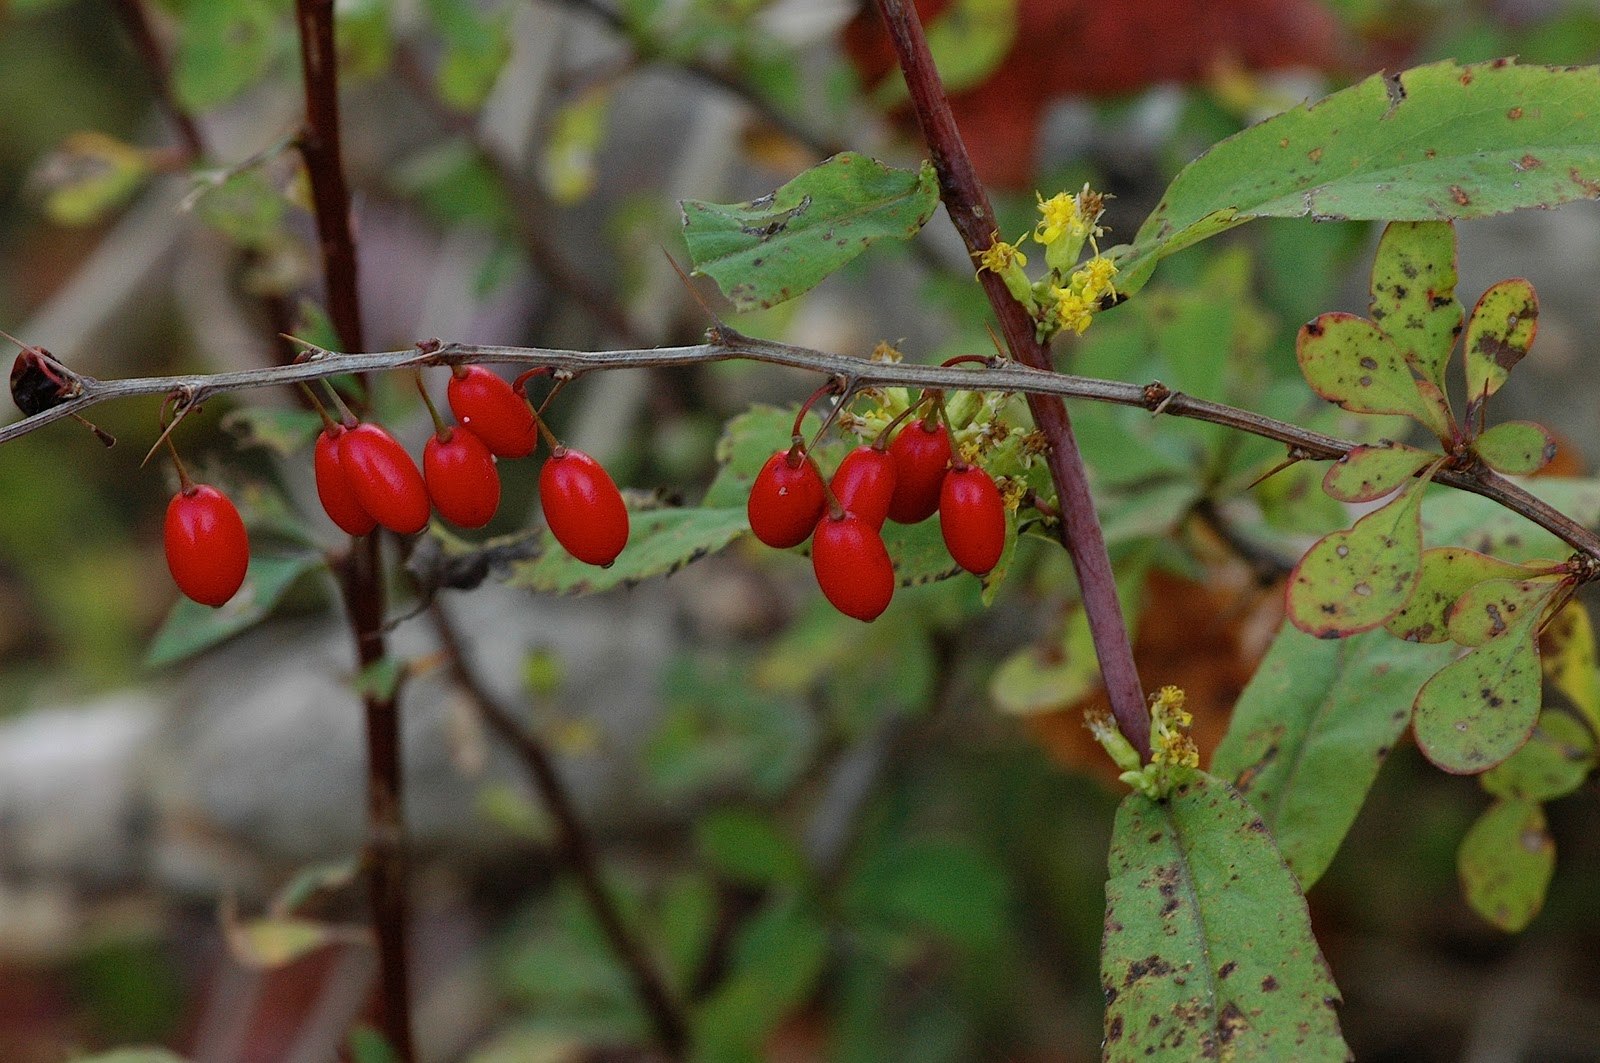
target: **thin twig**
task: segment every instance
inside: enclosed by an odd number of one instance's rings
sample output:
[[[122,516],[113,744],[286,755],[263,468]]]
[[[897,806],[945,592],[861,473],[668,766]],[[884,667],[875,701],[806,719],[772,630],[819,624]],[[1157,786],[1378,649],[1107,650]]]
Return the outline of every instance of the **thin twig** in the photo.
[[[293,365],[221,373],[103,380],[79,375],[79,393],[65,403],[0,428],[0,445],[106,401],[186,392],[194,403],[219,395],[255,388],[287,385],[361,372],[380,372],[427,366],[486,363],[545,367],[579,373],[632,369],[692,367],[719,361],[748,360],[841,378],[858,388],[898,386],[1056,396],[1152,410],[1161,405],[1163,415],[1213,423],[1282,443],[1305,460],[1336,460],[1361,444],[1238,408],[1173,391],[1158,383],[1145,385],[1036,370],[1014,364],[969,368],[881,362],[745,336],[720,324],[707,343],[692,346],[596,351],[451,343],[426,351],[416,349],[360,354],[325,353]],[[1550,532],[1577,550],[1600,561],[1600,536],[1503,477],[1483,468],[1439,471],[1433,482],[1487,497]]]
[[[618,961],[627,969],[636,991],[647,1012],[662,1050],[674,1060],[683,1057],[687,1041],[687,1022],[650,953],[630,929],[613,894],[604,881],[596,848],[547,749],[486,687],[468,661],[464,647],[446,611],[435,601],[428,610],[454,679],[487,724],[523,762],[556,826],[556,843],[566,864],[574,873],[587,902]]]
[[[1083,463],[1063,401],[1040,394],[1029,394],[1029,404],[1035,423],[1049,444],[1047,459],[1065,518],[1057,528],[1071,558],[1110,705],[1121,732],[1142,756],[1149,757],[1149,716],[1116,586],[1116,582]],[[915,116],[930,151],[948,215],[974,257],[992,245],[997,228],[994,213],[960,135],[914,6],[902,0],[878,0],[877,7],[888,29],[904,76]],[[1042,372],[1052,369],[1049,353],[1037,338],[1033,318],[1009,293],[997,272],[985,271],[979,275],[1013,359]]]

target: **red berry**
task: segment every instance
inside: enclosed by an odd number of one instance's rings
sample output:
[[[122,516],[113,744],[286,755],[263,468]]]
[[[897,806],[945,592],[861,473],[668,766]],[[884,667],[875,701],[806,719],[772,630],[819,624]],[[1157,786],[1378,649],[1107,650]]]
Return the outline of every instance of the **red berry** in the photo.
[[[414,461],[397,440],[384,429],[372,423],[364,423],[345,431],[339,450],[346,476],[360,505],[385,528],[401,534],[413,534],[422,530],[429,522],[430,504],[423,478]]]
[[[944,478],[939,507],[941,532],[952,558],[963,568],[979,576],[986,574],[998,563],[1004,547],[1006,532],[1005,507],[997,486],[987,472],[976,466],[959,465],[951,469]]]
[[[200,604],[219,607],[231,599],[243,583],[249,563],[248,535],[238,511],[224,494],[209,485],[194,485],[173,497],[166,513],[164,532],[165,552],[170,571],[180,591]]]
[[[881,530],[889,511],[896,484],[896,467],[894,458],[886,450],[863,444],[846,456],[834,474],[830,486],[840,505]]]
[[[824,515],[815,528],[812,550],[813,566],[818,583],[827,599],[842,613],[863,621],[872,621],[887,608],[893,595],[896,581],[892,564],[879,532],[869,521],[846,511],[841,518]]]
[[[948,432],[942,424],[934,423],[931,429],[925,421],[917,421],[900,431],[890,448],[896,467],[896,482],[887,515],[896,522],[908,524],[917,523],[929,517],[938,509],[943,478],[952,454]]]
[[[428,493],[434,506],[444,518],[461,527],[474,528],[482,527],[492,519],[498,507],[501,489],[494,458],[486,446],[473,432],[459,426],[450,430],[449,438],[431,437],[425,445],[423,467]]]
[[[781,549],[796,546],[808,538],[823,512],[825,497],[823,482],[814,464],[803,455],[798,456],[798,464],[791,464],[790,451],[780,450],[771,456],[758,474],[752,486],[747,505],[749,524],[757,539],[769,546]]]
[[[538,433],[533,412],[524,398],[518,395],[506,381],[484,366],[466,366],[463,375],[451,377],[447,390],[448,403],[458,422],[469,429],[497,456],[515,458],[526,456],[536,450]]]
[[[360,503],[346,474],[340,455],[344,433],[342,428],[335,426],[320,433],[315,446],[314,457],[315,479],[319,498],[326,513],[341,530],[356,536],[368,534],[376,527],[377,521]]]
[[[612,479],[597,461],[581,451],[561,446],[545,463],[540,474],[541,507],[552,534],[571,555],[583,562],[603,567],[611,564],[626,545],[629,532],[629,517],[621,495]]]

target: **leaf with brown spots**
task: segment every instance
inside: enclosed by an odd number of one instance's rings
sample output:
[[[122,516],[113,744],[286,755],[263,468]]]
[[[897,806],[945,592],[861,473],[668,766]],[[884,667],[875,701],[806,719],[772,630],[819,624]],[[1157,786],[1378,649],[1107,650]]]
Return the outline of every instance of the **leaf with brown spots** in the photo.
[[[1370,502],[1386,496],[1441,456],[1437,453],[1426,451],[1403,444],[1391,443],[1355,447],[1332,464],[1323,481],[1324,492],[1338,500],[1348,502]]]
[[[1471,906],[1485,919],[1502,930],[1514,932],[1524,929],[1541,910],[1555,863],[1555,845],[1548,832],[1542,806],[1530,801],[1498,800],[1478,820],[1465,836],[1458,853],[1458,868],[1464,895]]]
[[[1362,518],[1352,528],[1327,535],[1309,549],[1290,573],[1287,596],[1288,616],[1296,627],[1322,639],[1353,635],[1381,625],[1409,601],[1417,583],[1421,557],[1420,501],[1430,476],[1425,474],[1405,487],[1392,501]]]
[[[1314,392],[1352,412],[1374,414],[1401,414],[1414,418],[1440,438],[1450,438],[1451,411],[1436,388],[1420,389],[1404,349],[1374,323],[1350,313],[1328,312],[1301,327],[1295,352],[1302,372]]]
[[[1101,972],[1106,1001],[1104,1059],[1108,1061],[1230,1059],[1237,1062],[1293,1059],[1307,1063],[1350,1059],[1337,1022],[1338,991],[1312,934],[1304,898],[1258,814],[1222,781],[1202,773],[1163,802],[1130,793],[1118,809],[1111,848]]]
[[[1553,436],[1539,424],[1525,421],[1507,421],[1489,428],[1474,441],[1473,448],[1480,458],[1493,469],[1509,475],[1529,475],[1540,470],[1556,456],[1557,446]]]
[[[1533,736],[1517,753],[1479,778],[1485,791],[1499,797],[1535,801],[1549,801],[1574,792],[1584,783],[1597,764],[1596,737],[1583,722],[1561,709],[1547,707],[1541,714]]]
[[[1469,317],[1464,348],[1465,369],[1468,388],[1468,421],[1472,421],[1483,402],[1504,384],[1512,368],[1528,353],[1537,332],[1538,301],[1532,285],[1524,279],[1510,279],[1498,283],[1484,292]]]
[[[1477,647],[1506,633],[1531,611],[1540,615],[1562,587],[1565,577],[1561,573],[1526,579],[1499,578],[1479,583],[1465,591],[1449,609],[1446,616],[1449,637],[1462,646]]]
[[[1376,252],[1371,273],[1370,317],[1400,345],[1409,361],[1427,379],[1443,390],[1447,365],[1462,328],[1463,312],[1454,292],[1457,283],[1455,230],[1449,221],[1392,222],[1385,228]]]
[[[1480,773],[1506,760],[1525,743],[1533,731],[1541,705],[1541,673],[1535,633],[1540,610],[1528,609],[1505,632],[1468,652],[1433,676],[1418,694],[1413,713],[1413,731],[1420,750],[1436,766],[1455,775]]]
[[[1418,584],[1410,601],[1384,624],[1390,633],[1409,642],[1442,643],[1450,639],[1447,617],[1450,608],[1469,588],[1486,580],[1520,578],[1531,574],[1527,568],[1461,547],[1442,547],[1426,550],[1422,554]]]

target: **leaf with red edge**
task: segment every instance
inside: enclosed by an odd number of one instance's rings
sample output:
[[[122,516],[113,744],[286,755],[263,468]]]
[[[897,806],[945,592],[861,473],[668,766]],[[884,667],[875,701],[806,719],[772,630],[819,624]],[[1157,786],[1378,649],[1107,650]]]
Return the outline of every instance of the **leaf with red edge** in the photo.
[[[1332,312],[1323,314],[1301,328],[1297,341],[1297,358],[1303,374],[1314,392],[1352,412],[1374,414],[1401,414],[1414,418],[1442,438],[1450,437],[1450,413],[1437,390],[1431,397],[1422,394],[1403,348],[1374,323],[1351,313]]]
[[[1553,436],[1539,424],[1526,421],[1508,421],[1490,427],[1474,441],[1473,448],[1480,458],[1493,469],[1509,475],[1529,475],[1541,469],[1556,456],[1557,446]]]
[[[1419,748],[1434,765],[1452,774],[1476,774],[1505,761],[1525,743],[1533,732],[1541,705],[1541,674],[1536,632],[1539,610],[1530,608],[1502,634],[1467,653],[1435,674],[1419,693],[1414,707],[1413,730]]]
[[[1422,554],[1418,584],[1411,598],[1403,608],[1386,621],[1385,626],[1390,633],[1409,642],[1440,643],[1450,640],[1447,615],[1451,606],[1471,587],[1486,580],[1525,577],[1533,570],[1466,548],[1452,546],[1425,550]]]
[[[1455,231],[1451,221],[1396,222],[1387,225],[1377,247],[1371,274],[1370,317],[1398,343],[1419,372],[1441,389],[1445,386],[1445,368],[1462,329],[1463,310],[1454,293],[1457,281]]]
[[[1532,285],[1525,279],[1503,280],[1485,291],[1474,308],[1467,324],[1464,354],[1469,404],[1469,421],[1476,409],[1505,383],[1511,369],[1529,352],[1537,331],[1538,301]]]
[[[1393,442],[1370,446],[1357,446],[1333,463],[1324,478],[1324,490],[1330,497],[1347,502],[1370,502],[1386,496],[1437,459],[1441,455]]]
[[[1562,574],[1553,574],[1529,579],[1493,579],[1477,584],[1465,591],[1447,612],[1447,627],[1450,638],[1462,646],[1476,647],[1504,634],[1518,623],[1528,612],[1541,613],[1567,578]]]

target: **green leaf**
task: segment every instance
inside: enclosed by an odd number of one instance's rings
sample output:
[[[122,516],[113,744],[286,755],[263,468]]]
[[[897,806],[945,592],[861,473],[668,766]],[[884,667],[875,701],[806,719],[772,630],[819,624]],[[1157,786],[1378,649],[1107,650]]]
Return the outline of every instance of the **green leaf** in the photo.
[[[1380,239],[1372,267],[1370,313],[1372,320],[1399,344],[1418,371],[1440,389],[1445,388],[1445,370],[1462,327],[1462,308],[1454,293],[1457,281],[1455,229],[1448,221],[1390,222]]]
[[[1464,349],[1469,405],[1469,420],[1473,419],[1472,412],[1505,383],[1511,369],[1529,352],[1537,331],[1538,301],[1532,285],[1526,280],[1512,279],[1499,282],[1483,293],[1468,319]]]
[[[397,695],[400,684],[406,674],[406,665],[401,659],[386,655],[376,660],[362,669],[355,678],[354,688],[361,697],[377,701],[390,701]]]
[[[350,1031],[348,1042],[353,1063],[399,1063],[399,1056],[380,1032],[366,1025],[357,1025]]]
[[[926,223],[938,205],[938,184],[931,162],[924,162],[919,171],[894,169],[863,155],[845,151],[805,171],[774,192],[746,204],[722,205],[690,200],[682,202],[685,241],[696,273],[709,274],[739,310],[766,308],[801,295],[881,238],[909,239]]]
[[[1444,771],[1459,774],[1479,773],[1507,759],[1530,737],[1541,705],[1541,679],[1536,634],[1538,610],[1528,610],[1514,626],[1443,668],[1419,692],[1414,709],[1413,727],[1418,746],[1429,760]]]
[[[1425,550],[1421,557],[1420,574],[1415,592],[1405,606],[1384,624],[1391,634],[1411,642],[1440,643],[1449,640],[1448,615],[1450,609],[1469,588],[1486,580],[1518,577],[1527,574],[1527,570],[1514,564],[1460,547],[1443,547]]]
[[[394,39],[387,0],[339,0],[336,6],[336,50],[339,56],[341,81],[347,83],[374,78],[388,69],[393,55]]]
[[[1135,792],[1124,799],[1117,813],[1110,854],[1101,977],[1107,1003],[1103,1057],[1105,1061],[1231,1059],[1238,1063],[1273,1060],[1344,1061],[1350,1056],[1337,1024],[1338,993],[1312,934],[1304,898],[1275,847],[1266,826],[1246,802],[1217,779],[1203,774],[1160,803]]]
[[[238,437],[240,446],[259,446],[281,457],[290,457],[308,448],[322,427],[321,418],[312,411],[294,408],[252,406],[235,408],[224,415],[220,427]]]
[[[1011,715],[1029,715],[1063,709],[1099,689],[1101,684],[1099,669],[1085,612],[1074,607],[1068,616],[1060,645],[1027,645],[1004,660],[990,678],[989,693],[997,708]]]
[[[1476,647],[1504,634],[1530,613],[1539,615],[1561,588],[1564,575],[1557,574],[1525,579],[1499,578],[1478,583],[1466,590],[1446,613],[1449,637],[1461,646]]]
[[[852,874],[843,901],[854,919],[898,929],[910,929],[930,932],[971,951],[995,947],[1003,938],[1010,902],[1009,887],[1003,871],[989,856],[972,846],[944,840],[926,839],[873,850]]]
[[[748,527],[746,512],[743,507],[733,509],[669,508],[631,512],[629,544],[609,568],[599,568],[574,559],[557,543],[547,529],[540,534],[541,550],[534,559],[513,563],[510,584],[540,592],[569,594],[601,592],[661,575],[668,575],[707,555],[719,551]]]
[[[131,198],[151,173],[150,160],[144,152],[105,134],[86,131],[73,134],[39,164],[30,176],[30,182],[43,189],[45,213],[58,224],[73,226],[94,224]]]
[[[809,904],[793,896],[770,903],[743,926],[734,947],[733,970],[696,1009],[692,1019],[696,1061],[751,1060],[762,1058],[758,1051],[774,1028],[813,993],[828,956],[827,929]]]
[[[956,93],[983,83],[999,66],[1011,49],[1017,30],[1017,0],[957,0],[927,23],[925,37],[946,92]],[[904,103],[908,97],[904,79],[896,74],[884,79],[874,93],[873,103],[885,109],[891,109]]]
[[[727,421],[715,449],[715,456],[720,468],[701,504],[708,508],[742,508],[746,506],[750,490],[758,473],[774,452],[788,449],[796,411],[758,404]],[[807,438],[820,427],[821,420],[809,413],[801,427]]]
[[[1431,499],[1424,519],[1425,533],[1429,543],[1456,543],[1512,562],[1565,558],[1571,554],[1571,548],[1550,533],[1492,501],[1466,492],[1452,491]],[[1600,479],[1541,477],[1522,483],[1523,488],[1589,528],[1600,524]]]
[[[1483,918],[1503,930],[1514,933],[1526,927],[1542,907],[1555,862],[1555,845],[1547,831],[1543,810],[1538,803],[1500,799],[1480,817],[1464,838],[1458,854],[1458,868],[1465,898]]]
[[[1541,713],[1537,727],[1528,742],[1507,760],[1482,775],[1480,780],[1484,789],[1497,797],[1531,801],[1547,801],[1572,793],[1585,781],[1597,762],[1594,734],[1580,721],[1564,712],[1547,708]]]
[[[1323,481],[1324,490],[1330,497],[1347,502],[1365,502],[1374,501],[1389,494],[1439,458],[1439,454],[1397,443],[1386,443],[1380,445],[1355,447],[1332,464]]]
[[[220,183],[212,183],[202,176],[196,207],[198,216],[207,224],[241,247],[258,249],[267,247],[281,237],[286,206],[286,198],[260,169],[254,168],[225,176]]]
[[[271,970],[287,966],[317,950],[338,940],[357,940],[348,928],[308,919],[290,916],[240,920],[225,908],[223,916],[224,934],[230,955],[242,965],[256,969]]]
[[[1473,449],[1491,468],[1509,475],[1529,475],[1544,467],[1556,455],[1557,445],[1553,437],[1540,425],[1525,421],[1511,421],[1495,425],[1484,432],[1473,442]]]
[[[1320,638],[1342,637],[1378,627],[1406,605],[1416,588],[1421,560],[1420,504],[1427,477],[1412,481],[1393,500],[1357,521],[1350,529],[1329,534],[1312,546],[1296,565],[1289,578],[1288,615],[1296,627]]]
[[[802,856],[791,840],[780,832],[769,818],[742,809],[723,809],[702,818],[696,826],[696,835],[699,848],[709,863],[726,878],[742,885],[759,886],[797,884],[804,880],[806,872]]]
[[[342,889],[353,882],[360,871],[360,860],[356,857],[348,857],[340,860],[315,864],[301,869],[275,895],[269,908],[275,915],[288,915],[316,895],[325,891]]]
[[[1543,636],[1547,652],[1542,657],[1544,671],[1549,681],[1571,701],[1593,731],[1600,731],[1600,673],[1597,669],[1596,643],[1593,628],[1586,609],[1579,602],[1571,602],[1546,625]]]
[[[270,0],[205,0],[187,5],[180,23],[179,40],[173,71],[174,88],[180,103],[190,111],[203,111],[225,103],[261,80],[267,73],[275,56],[289,41],[288,22],[280,22],[276,5]]]
[[[1303,374],[1314,392],[1352,412],[1371,414],[1401,414],[1415,419],[1441,437],[1450,437],[1450,413],[1434,391],[1425,395],[1414,376],[1404,349],[1379,327],[1368,320],[1343,312],[1328,312],[1302,327],[1298,336],[1297,357]]]
[[[606,131],[612,95],[608,86],[597,88],[561,105],[552,119],[550,133],[544,144],[541,161],[543,181],[554,201],[562,206],[575,204],[590,196],[598,182],[597,156]]]
[[[511,53],[511,43],[505,11],[485,13],[469,0],[427,0],[427,10],[444,42],[444,50],[435,75],[441,100],[460,111],[476,111],[486,100]]]
[[[245,581],[240,590],[226,605],[214,609],[181,597],[156,635],[146,655],[145,665],[152,668],[168,665],[197,654],[249,628],[267,616],[297,579],[322,564],[321,558],[314,555],[275,557],[255,555],[251,557]]]
[[[1393,75],[1376,75],[1313,104],[1303,104],[1218,143],[1180,173],[1136,235],[1132,246],[1119,249],[1119,292],[1133,294],[1156,260],[1255,217],[1415,221],[1483,217],[1516,209],[1600,197],[1600,141],[1593,135],[1600,96],[1600,67],[1552,68],[1495,61],[1465,66],[1446,60]]]
[[[690,986],[701,971],[708,951],[717,936],[720,903],[717,889],[708,876],[695,872],[676,875],[665,886],[659,907],[658,919],[660,948],[675,984],[682,988]]]
[[[1211,773],[1228,780],[1258,810],[1271,828],[1283,856],[1304,889],[1309,889],[1324,873],[1360,809],[1382,763],[1410,722],[1411,706],[1421,685],[1450,657],[1446,650],[1402,643],[1386,632],[1374,631],[1339,640],[1320,640],[1285,624],[1240,697],[1226,733],[1213,755]]]

